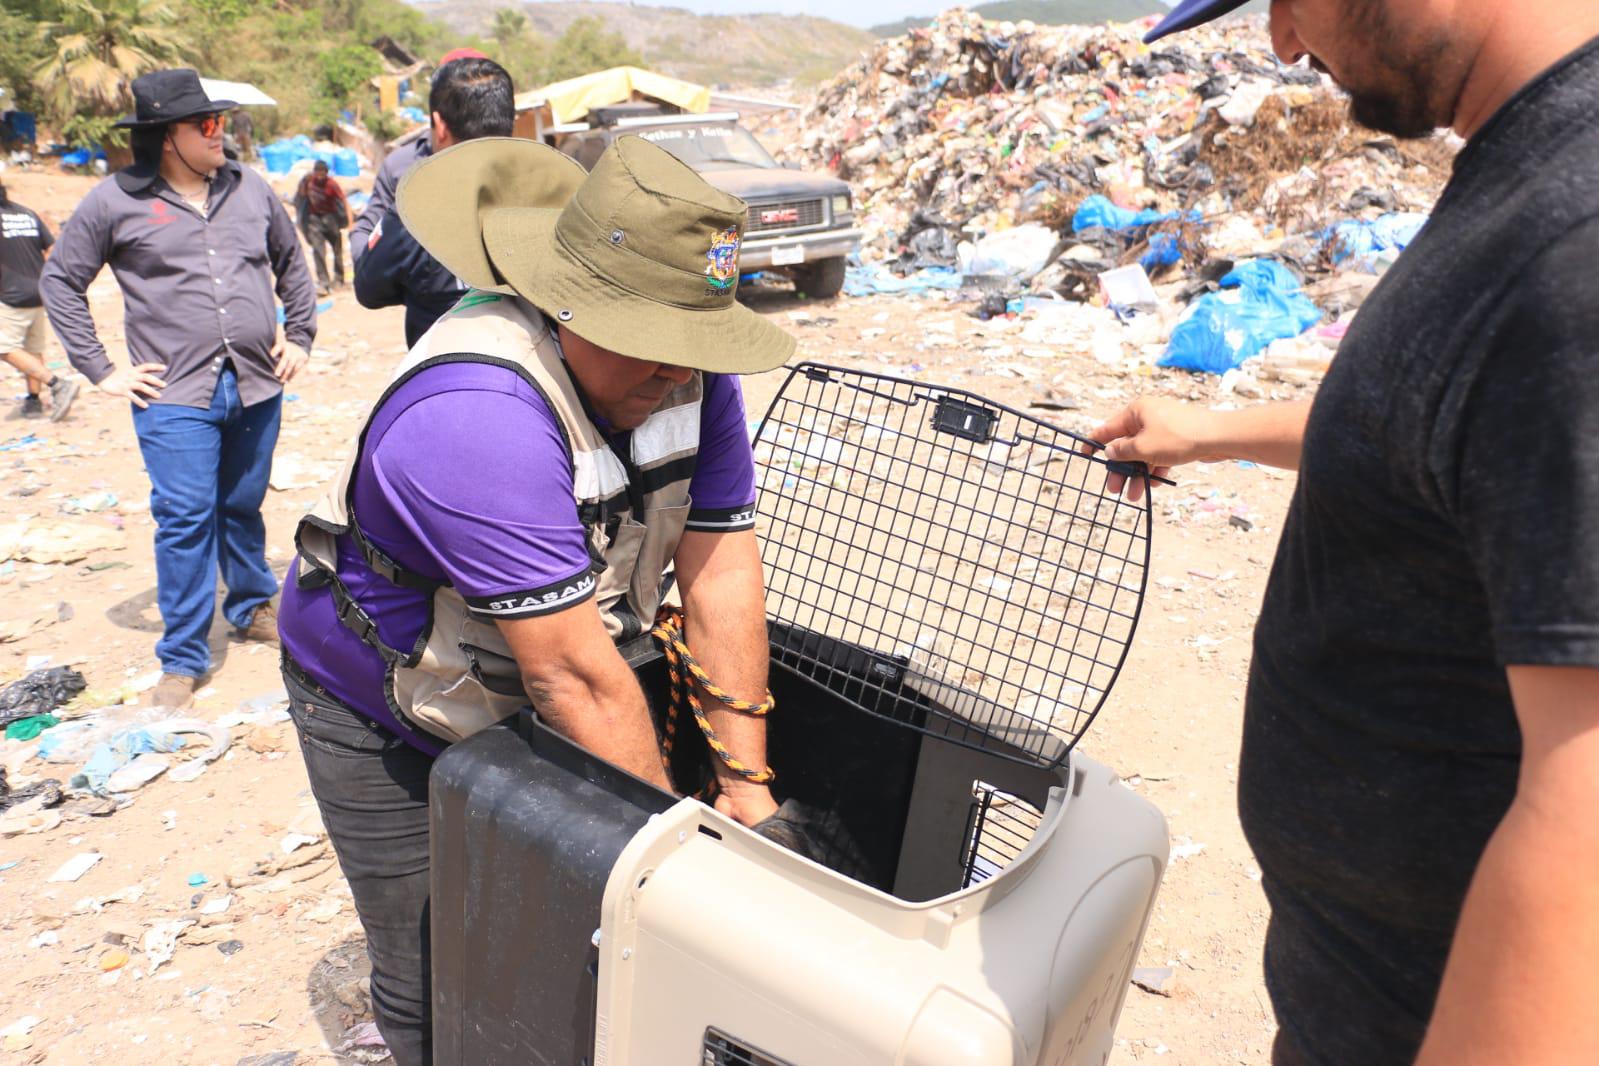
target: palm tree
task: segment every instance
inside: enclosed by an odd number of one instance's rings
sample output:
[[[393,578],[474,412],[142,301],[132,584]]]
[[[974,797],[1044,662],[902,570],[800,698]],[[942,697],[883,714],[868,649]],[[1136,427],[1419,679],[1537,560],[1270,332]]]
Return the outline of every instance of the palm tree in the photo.
[[[503,8],[496,10],[491,32],[496,41],[503,47],[513,40],[522,36],[527,26],[526,16],[520,11],[514,8]]]
[[[40,26],[40,37],[55,47],[55,54],[39,64],[34,72],[35,85],[57,117],[63,121],[75,115],[110,116],[127,110],[131,100],[130,83],[136,76],[179,60],[187,50],[183,36],[174,26],[178,17],[164,0],[62,0],[60,21]]]

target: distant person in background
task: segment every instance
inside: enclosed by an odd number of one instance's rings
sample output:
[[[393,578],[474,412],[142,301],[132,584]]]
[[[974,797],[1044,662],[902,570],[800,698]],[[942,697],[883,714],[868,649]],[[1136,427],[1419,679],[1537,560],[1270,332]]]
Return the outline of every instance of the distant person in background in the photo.
[[[425,251],[409,233],[398,213],[392,212],[377,221],[367,250],[355,266],[355,293],[361,305],[372,309],[403,304],[406,308],[405,330],[407,347],[413,346],[432,324],[455,304],[466,289],[460,280]],[[514,88],[508,72],[487,58],[462,58],[441,67],[430,94],[433,126],[431,140],[433,153],[474,138],[511,136],[515,118]]]
[[[309,243],[318,281],[318,295],[325,295],[331,290],[326,253],[331,247],[333,268],[331,287],[338,287],[344,284],[342,231],[349,225],[349,209],[345,193],[337,181],[330,176],[328,164],[322,160],[316,160],[311,171],[300,183],[295,198],[300,229]]]
[[[232,116],[232,134],[240,160],[249,161],[254,158],[253,141],[253,120],[247,111],[240,109],[234,112]]]
[[[158,604],[165,629],[155,648],[163,674],[150,699],[153,706],[184,708],[211,666],[210,640],[219,572],[228,589],[221,608],[239,640],[277,642],[276,577],[265,557],[265,529],[261,512],[279,429],[283,387],[305,366],[316,329],[314,288],[293,224],[270,186],[259,174],[223,157],[223,117],[235,104],[208,98],[194,70],[174,69],[145,74],[132,82],[137,114],[118,124],[131,129],[134,163],[91,189],[66,225],[40,279],[40,291],[51,322],[73,365],[103,391],[128,401],[151,489]],[[86,292],[105,265],[110,266],[122,291],[128,363],[114,366],[97,335]],[[279,339],[274,294],[283,304],[285,339]]]
[[[40,392],[48,387],[52,395],[51,421],[58,421],[67,414],[80,388],[76,382],[54,375],[43,360],[46,338],[46,319],[39,293],[38,281],[54,236],[41,218],[31,210],[10,200],[5,185],[0,181],[0,357],[26,376],[28,393],[21,412],[24,418],[40,418],[44,413]]]
[[[433,74],[430,86],[429,109],[432,127],[428,133],[390,153],[380,166],[367,206],[351,228],[350,238],[352,263],[358,265],[361,257],[372,243],[373,230],[379,221],[393,210],[395,195],[400,177],[442,145],[436,145],[433,139],[441,125],[433,95],[445,81],[446,70],[457,61],[468,59],[487,60],[486,54],[471,48],[459,48],[444,54]]]

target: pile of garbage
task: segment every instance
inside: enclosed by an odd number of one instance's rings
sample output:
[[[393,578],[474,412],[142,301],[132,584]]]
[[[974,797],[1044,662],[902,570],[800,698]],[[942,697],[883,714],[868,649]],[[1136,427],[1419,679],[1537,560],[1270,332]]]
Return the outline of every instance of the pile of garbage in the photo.
[[[976,289],[980,315],[1050,319],[1049,334],[1071,334],[1084,320],[1036,297],[1095,303],[1122,317],[1145,312],[1163,320],[1148,332],[1164,366],[1223,374],[1277,343],[1281,368],[1294,373],[1326,363],[1324,344],[1287,352],[1281,346],[1320,325],[1339,326],[1354,306],[1320,307],[1302,290],[1314,280],[1343,270],[1380,274],[1420,231],[1445,182],[1459,141],[1395,142],[1352,125],[1345,100],[1327,78],[1307,67],[1282,65],[1271,52],[1264,18],[1228,20],[1146,46],[1140,41],[1150,22],[1096,26],[1051,26],[989,21],[955,8],[926,28],[886,41],[821,89],[783,155],[807,167],[828,168],[853,183],[866,244],[845,285],[848,294]]]
[[[904,269],[961,265],[959,247],[1030,221],[1063,235],[1084,231],[1084,201],[1125,212],[1114,265],[1137,261],[1151,249],[1150,229],[1171,234],[1160,266],[1199,262],[1211,245],[1257,248],[1276,234],[1304,233],[1393,211],[1428,211],[1446,178],[1451,149],[1431,143],[1402,147],[1350,124],[1342,97],[1313,69],[1283,66],[1272,53],[1261,19],[1236,19],[1144,46],[1142,24],[1046,27],[985,21],[976,14],[952,9],[931,26],[885,42],[818,91],[786,158],[831,169],[853,183],[861,204],[870,261],[894,261]]]

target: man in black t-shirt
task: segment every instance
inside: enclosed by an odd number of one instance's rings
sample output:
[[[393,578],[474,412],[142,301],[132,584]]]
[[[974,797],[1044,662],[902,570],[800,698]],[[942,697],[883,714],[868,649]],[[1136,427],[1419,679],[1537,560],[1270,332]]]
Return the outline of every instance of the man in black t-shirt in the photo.
[[[66,415],[79,389],[77,382],[54,375],[43,360],[46,337],[46,322],[38,287],[44,259],[55,239],[48,227],[32,210],[9,200],[5,185],[0,182],[0,357],[21,372],[27,380],[28,394],[21,414],[32,419],[44,415],[40,392],[48,386],[52,396],[51,420],[57,421]]]
[[[1315,401],[1214,413],[1152,398],[1136,402],[1097,430],[1108,457],[1164,468],[1199,459],[1245,458],[1301,471],[1255,633],[1238,785],[1241,816],[1273,911],[1265,948],[1266,979],[1280,1023],[1273,1062],[1355,1066],[1599,1062],[1599,1011],[1594,1010],[1589,965],[1599,954],[1599,391],[1599,52],[1599,7],[1590,0],[1453,0],[1277,0],[1272,9],[1272,42],[1285,62],[1307,57],[1349,90],[1358,121],[1403,138],[1449,125],[1468,141],[1429,223],[1361,308]],[[1236,9],[1242,0],[1184,0],[1151,37]]]

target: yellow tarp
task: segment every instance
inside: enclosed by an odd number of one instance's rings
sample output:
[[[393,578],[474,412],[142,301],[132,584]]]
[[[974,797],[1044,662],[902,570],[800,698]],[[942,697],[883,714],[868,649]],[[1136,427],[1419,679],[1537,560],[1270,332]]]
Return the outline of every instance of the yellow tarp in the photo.
[[[565,123],[579,120],[594,108],[628,101],[636,94],[670,103],[688,112],[701,113],[709,111],[711,94],[709,88],[631,66],[621,66],[556,83],[518,95],[515,102],[518,110],[528,110],[548,105],[554,122]]]

